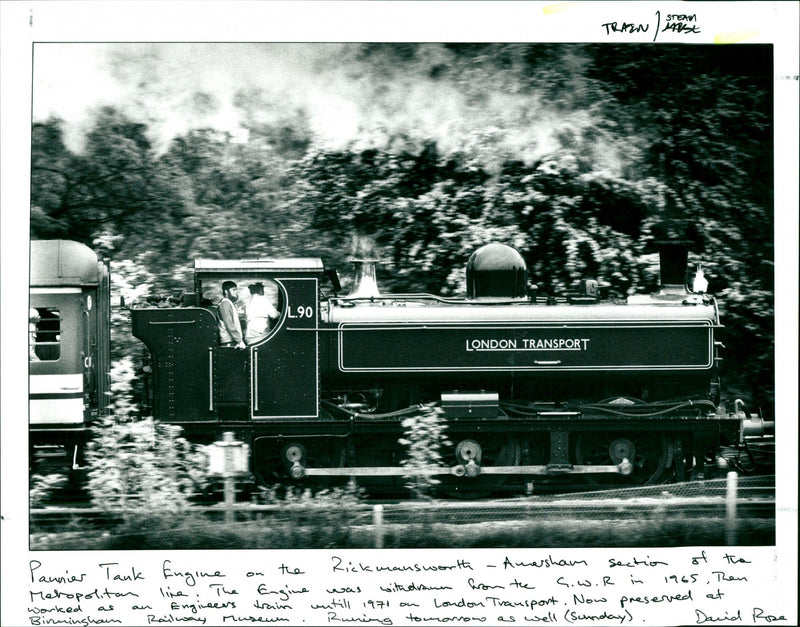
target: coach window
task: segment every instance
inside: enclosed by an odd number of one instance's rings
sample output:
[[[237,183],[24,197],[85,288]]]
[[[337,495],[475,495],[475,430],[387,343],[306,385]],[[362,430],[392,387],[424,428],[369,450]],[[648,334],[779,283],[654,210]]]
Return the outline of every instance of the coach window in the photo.
[[[51,308],[39,307],[34,310],[38,315],[31,314],[29,321],[29,329],[31,348],[29,353],[31,361],[55,361],[59,359],[61,354],[61,317],[58,308]]]

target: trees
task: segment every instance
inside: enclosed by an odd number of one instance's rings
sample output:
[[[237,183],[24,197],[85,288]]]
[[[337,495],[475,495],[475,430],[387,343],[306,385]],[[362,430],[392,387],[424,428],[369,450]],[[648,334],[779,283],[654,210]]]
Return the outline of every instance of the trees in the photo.
[[[264,140],[255,139],[245,144],[233,143],[228,135],[208,129],[199,129],[174,139],[159,162],[180,189],[184,210],[179,237],[184,258],[190,260],[199,257],[225,258],[254,254],[287,254],[282,235],[290,226],[292,219],[291,211],[287,211],[284,195],[286,186],[286,164]]]
[[[131,121],[112,108],[104,107],[97,113],[94,124],[86,135],[83,153],[75,154],[65,150],[60,122],[53,119],[34,125],[32,153],[32,206],[38,208],[32,227],[37,235],[60,235],[81,241],[90,241],[93,234],[105,228],[124,236],[130,235],[147,223],[176,209],[158,170],[144,124]]]
[[[636,48],[621,46],[593,47],[595,62],[590,73],[605,81],[610,91],[636,116],[638,128],[651,139],[643,160],[645,171],[663,185],[664,202],[658,213],[686,220],[695,226],[697,250],[710,280],[709,290],[718,296],[725,321],[726,364],[728,373],[739,372],[736,384],[741,394],[772,399],[774,347],[773,335],[774,207],[773,194],[772,51],[770,46],[727,46],[720,51],[712,46],[696,46],[689,55],[682,46],[662,46],[643,58]]]

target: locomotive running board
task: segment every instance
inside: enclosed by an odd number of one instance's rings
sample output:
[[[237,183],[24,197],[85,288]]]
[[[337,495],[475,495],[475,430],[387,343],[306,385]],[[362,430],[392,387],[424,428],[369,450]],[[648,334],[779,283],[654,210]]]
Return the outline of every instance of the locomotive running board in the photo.
[[[304,468],[301,476],[409,476],[432,475],[450,475],[470,478],[482,475],[542,475],[547,476],[567,474],[616,474],[627,475],[632,472],[632,466],[627,460],[617,465],[585,465],[559,466],[553,467],[545,465],[499,466],[466,468],[460,465],[452,467],[430,466],[419,468],[389,467],[317,468]]]

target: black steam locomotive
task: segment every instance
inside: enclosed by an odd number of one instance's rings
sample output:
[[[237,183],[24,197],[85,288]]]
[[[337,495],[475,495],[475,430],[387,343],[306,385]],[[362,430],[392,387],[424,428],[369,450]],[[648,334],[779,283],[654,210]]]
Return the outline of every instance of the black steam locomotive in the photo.
[[[259,482],[333,482],[355,476],[362,485],[402,485],[409,470],[403,463],[404,418],[432,411],[447,425],[444,465],[416,470],[438,474],[445,491],[468,495],[582,478],[599,484],[632,485],[687,479],[702,472],[722,443],[737,445],[747,433],[757,433],[764,425],[739,410],[729,413],[719,406],[718,344],[714,336],[721,323],[715,298],[686,286],[688,249],[678,241],[661,247],[661,286],[655,293],[614,301],[599,299],[596,281],[582,281],[580,293],[560,298],[538,297],[528,284],[525,261],[515,249],[494,242],[474,252],[466,267],[467,297],[448,298],[425,294],[382,294],[378,288],[374,260],[357,260],[354,288],[341,297],[338,277],[317,258],[196,260],[193,290],[179,307],[132,309],[133,334],[147,346],[152,360],[152,410],[158,420],[181,426],[189,439],[210,443],[230,431],[249,445],[251,471]],[[245,349],[219,345],[217,316],[213,310],[226,280],[242,287],[261,282],[279,315],[266,337]]]
[[[687,249],[676,241],[661,246],[661,287],[654,293],[612,302],[599,299],[596,281],[583,281],[580,293],[561,298],[539,297],[528,286],[525,262],[515,249],[492,243],[473,253],[466,268],[467,298],[446,298],[425,294],[380,294],[373,259],[357,260],[355,283],[348,296],[339,296],[338,276],[314,258],[195,261],[195,287],[180,307],[132,309],[133,333],[148,347],[151,358],[150,404],[157,420],[182,426],[189,439],[209,443],[231,431],[250,445],[250,469],[260,482],[329,482],[356,477],[361,485],[398,486],[410,472],[436,473],[449,492],[471,495],[581,477],[598,484],[624,485],[686,479],[704,472],[722,444],[737,445],[769,424],[744,413],[739,403],[731,414],[721,407],[716,332],[720,324],[715,298],[686,286]],[[67,240],[31,242],[30,347],[30,440],[32,447],[61,449],[76,467],[92,421],[108,409],[110,294],[108,266],[87,247]],[[244,349],[219,345],[215,307],[223,281],[262,283],[279,316],[266,336]],[[446,424],[443,466],[411,469],[403,465],[406,418],[433,413]]]

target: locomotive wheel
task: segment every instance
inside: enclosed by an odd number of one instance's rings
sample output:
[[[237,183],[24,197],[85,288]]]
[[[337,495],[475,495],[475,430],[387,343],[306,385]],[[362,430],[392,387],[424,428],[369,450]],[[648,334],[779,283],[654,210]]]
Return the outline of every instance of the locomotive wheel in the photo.
[[[617,486],[634,485],[651,485],[657,483],[672,462],[672,448],[670,440],[666,435],[654,432],[586,432],[578,434],[575,447],[575,462],[580,465],[615,465],[621,463],[623,459],[628,459],[634,467],[631,475],[589,474],[584,475],[588,482],[597,485]]]
[[[452,497],[468,499],[483,498],[499,490],[511,477],[501,475],[480,475],[476,477],[457,477],[449,476],[442,479],[440,490],[445,494]],[[476,439],[481,449],[480,466],[515,466],[521,464],[521,446],[519,440],[512,437],[499,435]],[[445,465],[452,466],[460,463],[464,460],[459,459],[456,451],[458,444],[445,453]],[[463,440],[466,444],[461,449],[472,449],[471,440]]]
[[[308,483],[325,487],[338,483],[343,483],[346,479],[317,477],[298,480],[291,477],[285,457],[285,451],[295,449],[291,442],[282,445],[272,442],[265,444],[256,441],[253,466],[257,483],[264,485]],[[341,467],[345,466],[345,448],[341,442],[315,442],[303,442],[300,448],[304,454],[303,464],[306,468]]]

